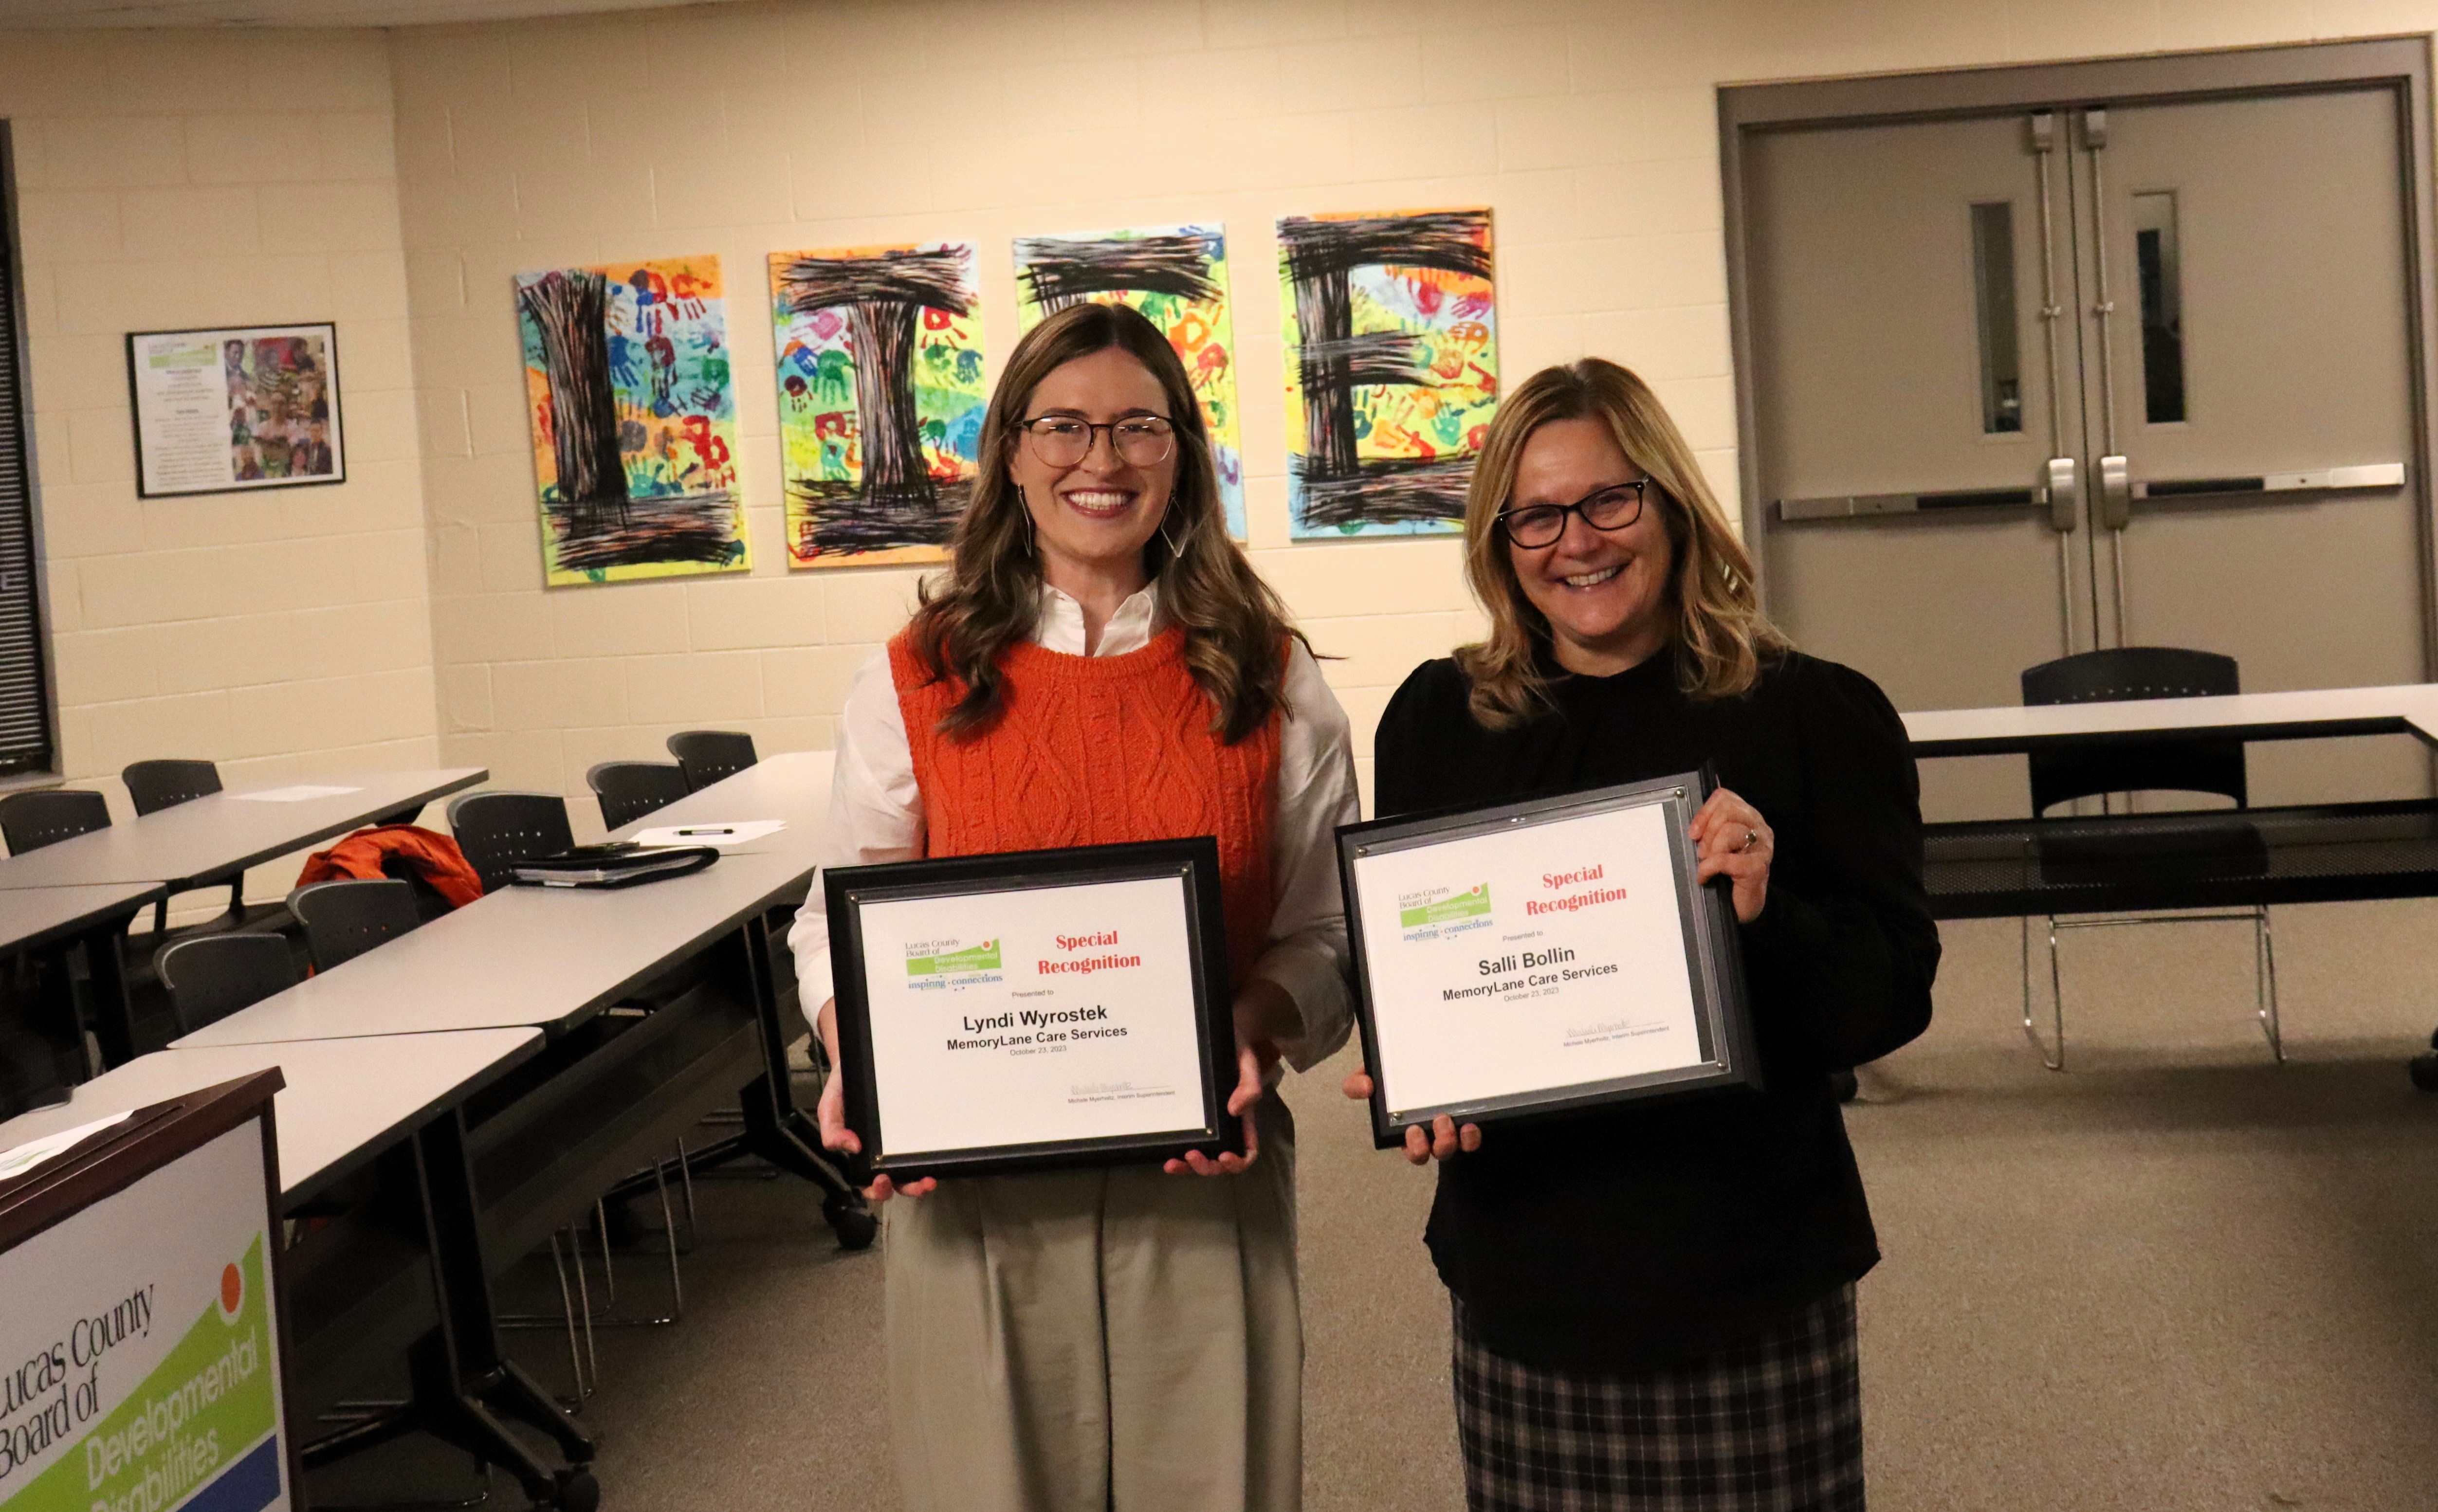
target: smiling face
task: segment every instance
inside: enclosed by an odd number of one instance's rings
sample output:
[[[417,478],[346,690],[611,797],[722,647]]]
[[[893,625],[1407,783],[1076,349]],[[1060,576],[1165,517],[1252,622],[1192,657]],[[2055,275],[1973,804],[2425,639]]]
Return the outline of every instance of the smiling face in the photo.
[[[1030,435],[1020,434],[1009,470],[1034,519],[1046,581],[1072,594],[1085,583],[1105,583],[1131,593],[1144,584],[1143,547],[1161,523],[1176,477],[1177,452],[1151,466],[1135,466],[1117,455],[1110,431],[1096,431],[1087,454],[1073,466],[1053,467],[1043,461]],[[1169,416],[1168,399],[1158,379],[1143,362],[1122,348],[1111,347],[1075,359],[1051,370],[1037,385],[1021,415],[1027,421],[1058,414],[1103,426],[1136,415]]]
[[[1645,488],[1645,504],[1635,523],[1612,533],[1594,529],[1576,513],[1566,517],[1564,534],[1553,544],[1532,550],[1507,542],[1506,551],[1526,598],[1549,622],[1554,658],[1568,671],[1597,676],[1616,674],[1641,662],[1669,643],[1673,619],[1667,594],[1675,558],[1655,483]],[[1601,489],[1641,479],[1645,474],[1626,457],[1608,427],[1596,417],[1548,421],[1531,432],[1520,451],[1510,507],[1572,504]]]

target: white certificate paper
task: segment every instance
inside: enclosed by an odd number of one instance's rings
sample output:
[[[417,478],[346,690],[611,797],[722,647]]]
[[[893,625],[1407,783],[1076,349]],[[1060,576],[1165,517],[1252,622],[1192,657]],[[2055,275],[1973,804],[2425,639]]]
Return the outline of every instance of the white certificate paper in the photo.
[[[887,1158],[1195,1129],[1203,1125],[1202,1075],[1188,924],[1192,901],[1183,877],[1167,877],[864,904],[859,914],[882,1150]]]
[[[1390,1118],[1502,1097],[1599,1083],[1706,1064],[1678,897],[1667,807],[1656,802],[1371,853],[1353,864],[1384,1091]]]

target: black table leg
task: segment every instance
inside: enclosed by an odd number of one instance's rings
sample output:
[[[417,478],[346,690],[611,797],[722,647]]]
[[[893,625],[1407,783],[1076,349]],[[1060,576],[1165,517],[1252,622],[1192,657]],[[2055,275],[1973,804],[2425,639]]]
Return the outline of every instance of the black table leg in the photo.
[[[477,1208],[461,1115],[453,1110],[432,1120],[414,1138],[415,1175],[441,1323],[411,1351],[412,1399],[394,1411],[342,1429],[304,1446],[303,1459],[311,1468],[410,1432],[423,1431],[512,1474],[534,1503],[574,1512],[593,1512],[599,1503],[599,1488],[589,1468],[595,1447],[530,1376],[504,1356],[499,1345],[495,1313],[483,1258]],[[546,1462],[508,1431],[507,1422],[522,1422],[550,1437],[568,1463],[562,1468]]]
[[[794,1104],[786,1062],[786,1039],[769,963],[769,941],[767,921],[758,914],[744,924],[739,937],[759,1028],[764,1071],[743,1090],[740,1100],[745,1132],[687,1153],[687,1166],[700,1170],[751,1155],[809,1180],[823,1189],[822,1214],[845,1250],[863,1250],[876,1238],[877,1221],[865,1203],[857,1187],[822,1152],[816,1121]],[[606,1195],[610,1201],[645,1194],[651,1183],[649,1172],[624,1181]]]
[[[123,957],[125,931],[131,919],[119,917],[83,936],[80,941],[85,956],[91,989],[91,1021],[107,1069],[133,1061],[138,1053],[132,1007],[128,988]]]

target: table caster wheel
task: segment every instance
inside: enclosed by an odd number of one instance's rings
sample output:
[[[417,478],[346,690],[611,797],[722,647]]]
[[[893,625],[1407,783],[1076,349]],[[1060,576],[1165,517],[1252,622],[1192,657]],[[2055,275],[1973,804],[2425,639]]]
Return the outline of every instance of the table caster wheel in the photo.
[[[869,1249],[878,1233],[878,1219],[872,1211],[860,1205],[851,1205],[839,1200],[824,1204],[823,1216],[832,1228],[841,1248],[850,1252]]]
[[[575,1468],[558,1471],[556,1477],[555,1503],[560,1512],[597,1512],[600,1501],[598,1483],[589,1469]]]

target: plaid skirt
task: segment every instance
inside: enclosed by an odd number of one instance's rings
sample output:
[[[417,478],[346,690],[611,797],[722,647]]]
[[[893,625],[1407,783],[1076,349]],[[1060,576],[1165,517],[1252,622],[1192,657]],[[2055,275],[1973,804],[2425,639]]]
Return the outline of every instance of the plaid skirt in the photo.
[[[1470,1333],[1461,1304],[1455,1308],[1454,1379],[1458,1420],[1471,1512],[1862,1512],[1864,1503],[1854,1288],[1847,1284],[1748,1343],[1686,1364],[1616,1376],[1541,1369],[1497,1354]]]

